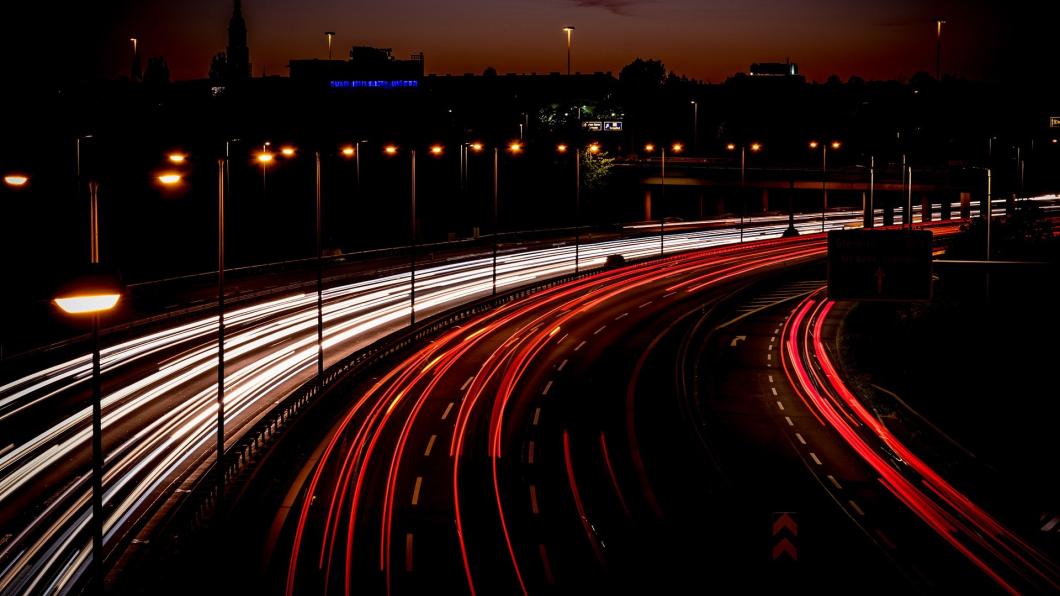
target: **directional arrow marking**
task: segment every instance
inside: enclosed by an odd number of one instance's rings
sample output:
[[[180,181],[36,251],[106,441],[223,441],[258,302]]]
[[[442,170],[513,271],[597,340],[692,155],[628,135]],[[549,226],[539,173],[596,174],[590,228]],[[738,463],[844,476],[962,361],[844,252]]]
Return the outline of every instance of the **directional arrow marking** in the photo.
[[[791,560],[798,560],[797,550],[793,543],[786,538],[783,538],[780,542],[775,545],[772,550],[772,560],[778,560],[781,556],[786,554]]]
[[[793,517],[788,513],[782,513],[773,521],[772,532],[774,536],[778,535],[781,530],[787,528],[793,536],[798,536],[798,529],[797,524]]]
[[[747,337],[746,335],[739,335],[734,337],[730,344],[730,347],[737,347],[737,345],[739,341],[744,341],[748,338]]]

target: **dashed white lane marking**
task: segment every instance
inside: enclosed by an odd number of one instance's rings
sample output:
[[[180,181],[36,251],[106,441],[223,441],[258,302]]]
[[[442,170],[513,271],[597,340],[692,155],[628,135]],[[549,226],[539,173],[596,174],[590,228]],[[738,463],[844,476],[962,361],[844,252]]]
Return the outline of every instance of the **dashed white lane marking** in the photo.
[[[470,376],[460,388],[460,391],[464,391],[473,380],[475,376]]]
[[[565,333],[560,339],[556,341],[556,343],[557,345],[562,343],[569,335],[569,333]]]
[[[859,516],[865,516],[865,513],[856,502],[852,500],[848,500],[848,503],[854,511],[858,513]]]
[[[528,464],[534,464],[535,443],[532,439],[528,444]]]
[[[441,420],[445,420],[451,411],[455,403],[451,402],[450,402],[443,413],[441,417]]]
[[[606,327],[606,325],[603,325],[597,329],[593,332],[593,335],[596,335],[603,331]]]
[[[831,483],[837,490],[842,490],[842,487],[836,478],[832,475],[827,475],[827,478]]]
[[[653,301],[650,300],[646,302],[641,304],[636,308],[641,309],[642,309],[651,304],[652,304]]]
[[[814,452],[810,452],[809,454],[811,458],[818,466],[822,465],[822,462]]]
[[[422,482],[423,478],[419,475],[416,479],[413,491],[411,503],[413,505],[417,505],[418,503]]]
[[[793,427],[794,426],[794,422],[793,421],[789,416],[785,416],[785,419],[789,426]]]
[[[532,420],[532,425],[534,426],[538,426],[541,410],[540,406],[534,409],[536,410],[535,411]]]
[[[588,341],[582,340],[574,349],[574,351],[577,351],[581,349],[587,342]]]
[[[531,506],[532,511],[535,515],[540,513],[539,511],[535,485],[531,484],[529,487]]]
[[[616,321],[620,320],[625,317],[628,316],[629,312],[625,312],[615,318],[614,320]]]
[[[773,379],[772,375],[768,375],[768,380],[770,383],[774,383],[774,379]]]
[[[674,292],[670,292],[663,295],[663,298],[665,298],[673,295],[677,293],[676,291],[672,291]]]
[[[547,395],[553,383],[553,381],[549,380],[551,381],[548,381],[544,388],[542,392],[542,395]]]
[[[406,573],[411,573],[413,570],[413,533],[406,533],[405,566]]]
[[[770,339],[770,343],[774,343],[776,341],[776,337],[775,336]]]
[[[795,433],[796,438],[797,438],[802,445],[806,445],[808,443],[807,442],[801,434],[802,433]]]
[[[778,394],[778,393],[775,387],[771,387],[771,391],[773,396],[777,396]]]
[[[767,360],[771,361],[772,359],[772,354],[770,353],[768,354],[767,355]]]
[[[433,447],[438,435],[432,434],[429,440],[424,453],[424,457],[429,457],[431,453]]]
[[[568,361],[568,359],[564,359],[558,367],[557,371],[562,371],[567,363]]]
[[[783,411],[786,409],[785,408],[782,402],[778,400],[777,399],[776,403],[779,409],[779,410]]]
[[[773,344],[771,344],[768,346],[768,350],[771,351],[772,351],[773,347],[774,347]]]

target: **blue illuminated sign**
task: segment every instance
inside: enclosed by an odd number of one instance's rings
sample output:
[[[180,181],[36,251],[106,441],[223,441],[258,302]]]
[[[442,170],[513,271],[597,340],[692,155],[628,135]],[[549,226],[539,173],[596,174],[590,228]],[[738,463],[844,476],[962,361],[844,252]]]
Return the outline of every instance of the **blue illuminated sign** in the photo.
[[[328,84],[332,88],[338,89],[357,88],[377,88],[386,89],[409,88],[418,88],[419,80],[333,80]]]

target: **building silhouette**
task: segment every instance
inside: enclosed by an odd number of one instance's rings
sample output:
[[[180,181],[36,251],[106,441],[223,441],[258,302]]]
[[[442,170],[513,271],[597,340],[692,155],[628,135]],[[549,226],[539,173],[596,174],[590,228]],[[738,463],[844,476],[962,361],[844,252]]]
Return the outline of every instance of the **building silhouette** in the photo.
[[[247,43],[247,33],[246,24],[242,16],[240,0],[235,0],[233,14],[228,27],[228,44],[226,52],[227,74],[229,81],[242,80],[251,77],[251,65],[249,59],[249,49]]]

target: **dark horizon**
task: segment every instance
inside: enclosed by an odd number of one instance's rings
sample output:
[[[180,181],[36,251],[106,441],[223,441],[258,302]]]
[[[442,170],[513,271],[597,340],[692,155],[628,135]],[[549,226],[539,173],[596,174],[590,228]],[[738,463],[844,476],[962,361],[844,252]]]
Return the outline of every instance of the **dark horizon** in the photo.
[[[904,0],[885,5],[818,0],[793,6],[767,0],[752,8],[731,3],[708,8],[680,0],[661,2],[575,0],[534,6],[517,2],[448,6],[449,14],[429,7],[345,7],[321,0],[288,12],[277,0],[254,0],[244,3],[253,75],[286,75],[289,59],[327,58],[326,29],[335,31],[333,58],[344,59],[353,44],[393,48],[397,58],[424,51],[427,74],[478,74],[490,66],[503,73],[565,72],[566,50],[561,26],[574,24],[574,72],[617,71],[637,57],[659,59],[674,73],[707,82],[720,82],[758,61],[796,62],[809,81],[858,76],[868,80],[905,80],[918,72],[935,73],[935,18],[944,18],[942,74],[961,78],[1026,82],[1050,78],[1057,71],[1056,51],[1048,45],[1048,26],[1059,9],[1045,6],[1023,11],[1010,3],[938,1],[922,4]],[[184,3],[148,4],[121,1],[100,10],[75,7],[67,19],[54,20],[37,7],[16,7],[11,22],[25,24],[7,35],[15,77],[57,81],[115,79],[127,76],[132,54],[129,37],[139,37],[142,64],[155,55],[165,58],[173,80],[206,78],[212,55],[224,51],[232,2],[193,1]]]

